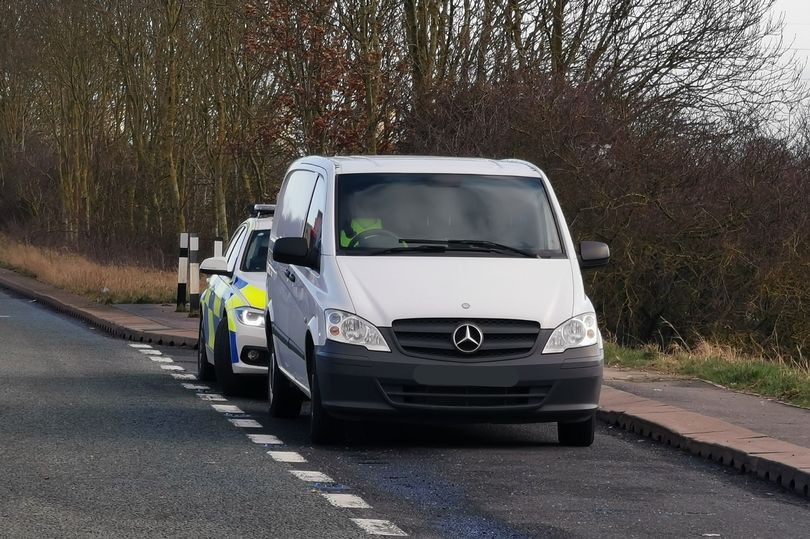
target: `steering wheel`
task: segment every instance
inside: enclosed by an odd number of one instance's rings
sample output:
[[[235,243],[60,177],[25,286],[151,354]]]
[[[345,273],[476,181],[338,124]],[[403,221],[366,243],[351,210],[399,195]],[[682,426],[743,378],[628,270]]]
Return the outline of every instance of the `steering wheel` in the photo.
[[[360,242],[377,237],[392,239],[395,245],[399,245],[399,237],[395,234],[389,231],[382,229],[368,229],[358,233],[348,242],[347,248],[352,248],[357,246]],[[380,247],[391,247],[390,243]]]

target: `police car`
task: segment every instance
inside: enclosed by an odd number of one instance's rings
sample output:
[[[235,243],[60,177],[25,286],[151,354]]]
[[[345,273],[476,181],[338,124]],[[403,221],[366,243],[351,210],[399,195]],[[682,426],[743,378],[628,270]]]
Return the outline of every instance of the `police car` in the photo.
[[[200,297],[200,317],[197,374],[199,380],[211,380],[216,378],[225,394],[234,394],[239,391],[241,375],[257,374],[262,375],[267,374],[268,356],[264,323],[264,315],[267,304],[267,296],[265,288],[265,275],[268,244],[275,206],[267,204],[256,204],[251,218],[243,222],[234,232],[224,256],[208,258],[201,263],[200,272],[210,275],[208,286]]]

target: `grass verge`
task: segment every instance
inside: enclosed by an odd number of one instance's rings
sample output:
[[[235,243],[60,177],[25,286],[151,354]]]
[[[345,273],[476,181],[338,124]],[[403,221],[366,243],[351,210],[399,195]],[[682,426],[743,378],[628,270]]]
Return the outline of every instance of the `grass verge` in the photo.
[[[15,241],[4,235],[0,235],[0,265],[59,288],[81,295],[102,303],[160,303],[173,302],[176,285],[176,275],[172,272],[132,266],[104,265],[89,260],[76,254],[37,247]]]
[[[701,343],[692,350],[663,353],[652,347],[636,349],[623,347],[610,343],[605,343],[605,364],[612,367],[621,367],[693,377],[716,383],[732,389],[749,392],[801,406],[810,408],[810,368],[782,360],[769,360],[744,356],[728,348]]]

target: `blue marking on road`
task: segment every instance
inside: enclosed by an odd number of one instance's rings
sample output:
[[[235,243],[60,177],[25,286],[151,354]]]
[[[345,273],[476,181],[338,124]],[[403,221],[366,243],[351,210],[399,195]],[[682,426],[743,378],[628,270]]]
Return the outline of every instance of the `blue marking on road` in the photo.
[[[440,535],[450,537],[491,537],[515,539],[530,539],[533,535],[496,519],[481,515],[480,508],[468,507],[463,491],[456,485],[450,484],[444,479],[421,466],[416,466],[399,461],[390,463],[385,462],[381,465],[367,466],[365,470],[367,476],[372,476],[377,487],[416,505],[429,506],[440,508],[442,516],[437,520],[430,521],[429,525],[438,531]],[[550,526],[548,532],[552,534],[562,531]]]
[[[333,483],[315,482],[309,485],[323,492],[339,492],[346,491],[350,490],[350,487],[339,483]]]

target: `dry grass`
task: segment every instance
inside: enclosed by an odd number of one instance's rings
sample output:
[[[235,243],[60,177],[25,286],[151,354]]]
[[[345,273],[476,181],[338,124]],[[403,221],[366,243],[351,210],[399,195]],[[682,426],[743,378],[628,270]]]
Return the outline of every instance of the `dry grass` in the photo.
[[[102,265],[72,253],[41,248],[17,242],[0,233],[0,265],[37,279],[41,281],[103,303],[156,303],[173,302],[176,289],[176,273],[132,266]]]
[[[804,361],[785,357],[766,359],[746,355],[733,348],[702,341],[690,349],[676,347],[664,352],[653,346],[638,348],[626,348],[606,342],[605,359],[607,365],[654,371],[689,376],[717,383],[727,387],[777,399],[804,407],[810,407],[810,368]]]

